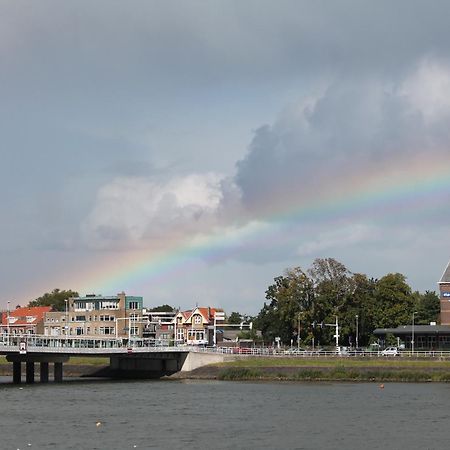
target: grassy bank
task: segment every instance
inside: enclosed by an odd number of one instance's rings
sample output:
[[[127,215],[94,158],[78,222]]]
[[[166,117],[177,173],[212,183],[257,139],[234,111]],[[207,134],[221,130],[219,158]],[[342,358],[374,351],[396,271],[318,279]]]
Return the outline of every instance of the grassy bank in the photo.
[[[275,370],[269,371],[265,371],[258,369],[241,367],[243,368],[229,368],[221,370],[217,375],[217,379],[222,380],[232,380],[236,381],[240,380],[283,381],[375,381],[379,382],[386,381],[409,382],[446,382],[450,381],[450,372],[440,371],[429,372],[425,371],[405,370],[358,370],[346,368],[335,368],[330,370],[310,369],[305,368],[294,373],[287,373]]]
[[[410,382],[450,382],[450,361],[438,360],[419,360],[395,358],[378,359],[359,359],[327,358],[315,359],[293,358],[247,358],[209,366],[192,371],[191,378],[213,378],[221,380],[251,380],[274,381],[363,381],[382,382],[387,381]]]

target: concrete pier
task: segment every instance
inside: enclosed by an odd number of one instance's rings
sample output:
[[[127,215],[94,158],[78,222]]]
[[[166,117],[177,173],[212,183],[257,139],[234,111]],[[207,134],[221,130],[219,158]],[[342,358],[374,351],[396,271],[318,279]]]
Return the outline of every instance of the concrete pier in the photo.
[[[22,355],[18,354],[10,354],[6,356],[6,360],[13,363],[13,382],[18,385],[22,382],[21,376],[22,362],[25,362],[26,366],[26,382],[31,384],[35,382],[35,363],[40,363],[40,381],[46,384],[49,380],[49,363],[54,363],[54,382],[61,382],[63,379],[63,363],[69,360],[69,356],[52,355],[48,354],[40,355],[26,354]]]
[[[43,383],[48,383],[49,377],[49,363],[47,362],[40,362],[40,382]]]
[[[61,362],[55,362],[54,365],[54,381],[57,382],[62,382],[63,378],[63,363]]]
[[[27,384],[31,384],[34,383],[35,379],[35,366],[33,361],[26,361],[26,382]]]
[[[13,383],[16,384],[20,384],[21,382],[21,361],[13,361]]]

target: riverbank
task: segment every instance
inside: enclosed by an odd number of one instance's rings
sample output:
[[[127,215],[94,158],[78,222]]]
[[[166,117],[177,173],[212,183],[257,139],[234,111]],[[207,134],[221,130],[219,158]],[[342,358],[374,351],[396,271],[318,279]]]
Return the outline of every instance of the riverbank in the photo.
[[[349,381],[372,382],[450,382],[450,361],[430,358],[425,359],[385,358],[288,358],[264,358],[247,356],[231,361],[205,366],[189,372],[179,372],[165,379],[221,380],[240,381]],[[69,362],[64,364],[64,377],[108,377],[109,371],[109,358],[91,357],[71,357]],[[0,357],[0,376],[12,376],[12,364],[7,362],[4,357]],[[22,371],[25,373],[25,364]]]
[[[178,373],[170,377],[178,379],[209,379],[243,381],[249,380],[272,381],[333,381],[412,382],[450,382],[450,362],[436,359],[417,360],[394,358],[378,359],[355,359],[333,358],[316,359],[298,358],[246,358],[239,360],[205,366],[188,373]]]

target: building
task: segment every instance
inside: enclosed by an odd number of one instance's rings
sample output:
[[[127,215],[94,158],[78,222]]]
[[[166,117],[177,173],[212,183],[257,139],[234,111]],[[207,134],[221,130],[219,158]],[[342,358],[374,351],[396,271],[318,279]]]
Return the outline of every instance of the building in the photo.
[[[440,279],[438,283],[440,295],[440,321],[441,325],[450,325],[450,262],[449,262]]]
[[[175,311],[171,312],[157,312],[151,311],[144,307],[142,315],[144,324],[143,333],[143,337],[163,342],[173,340],[174,336],[174,319],[177,313]]]
[[[394,335],[400,341],[405,344],[406,348],[412,349],[414,340],[414,350],[446,350],[450,349],[450,261],[446,267],[438,283],[440,296],[440,324],[432,323],[428,325],[413,325],[413,319],[410,324],[400,326],[396,328],[382,329],[378,329],[374,330],[374,335],[378,337],[383,344],[388,334]]]
[[[51,311],[51,306],[40,306],[36,307],[18,307],[14,310],[5,312],[2,314],[1,327],[1,332],[17,335],[28,334],[43,334],[44,330],[44,315]]]
[[[57,312],[46,312],[44,322],[44,334],[54,336],[64,335],[73,336],[109,337],[126,338],[143,336],[144,323],[142,319],[143,297],[128,296],[123,292],[113,296],[104,296],[92,294],[81,297],[70,298],[66,302],[65,311]]]
[[[190,345],[214,345],[214,332],[216,332],[216,344],[223,333],[217,333],[217,327],[214,326],[215,319],[215,315],[218,311],[222,314],[223,310],[209,307],[197,307],[192,310],[186,311],[181,311],[176,314],[174,321],[174,331],[176,335],[176,339],[178,343],[184,343]]]

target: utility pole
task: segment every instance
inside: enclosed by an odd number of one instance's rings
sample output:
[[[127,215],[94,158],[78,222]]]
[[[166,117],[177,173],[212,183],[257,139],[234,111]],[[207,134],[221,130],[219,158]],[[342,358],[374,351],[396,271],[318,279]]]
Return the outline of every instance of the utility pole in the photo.
[[[336,314],[335,323],[333,324],[325,324],[325,326],[335,327],[335,334],[332,336],[335,338],[336,342],[336,348],[338,351],[339,345],[339,336],[340,338],[339,331],[338,317]]]

